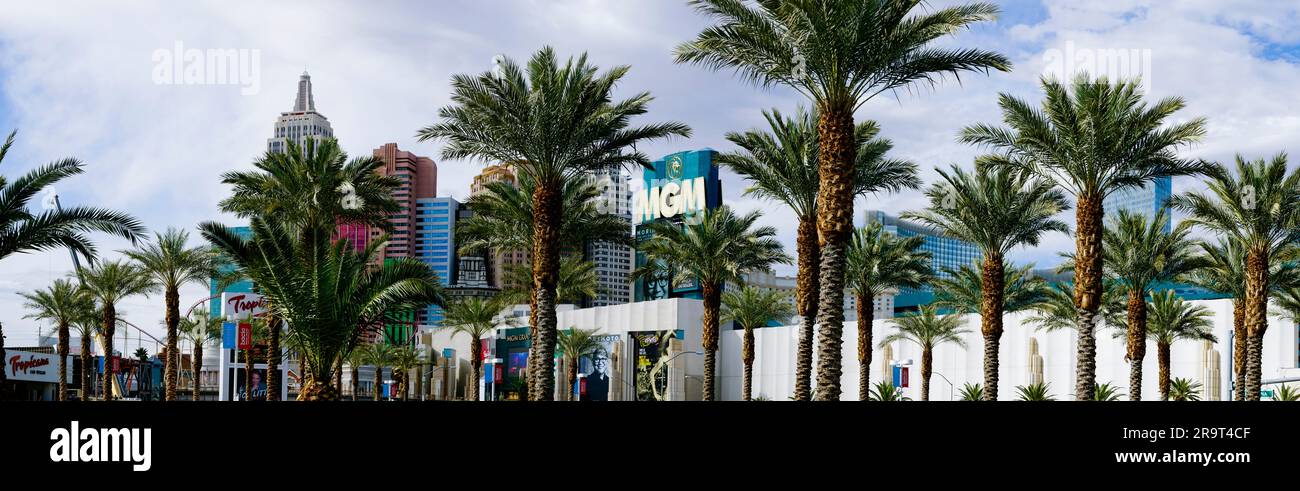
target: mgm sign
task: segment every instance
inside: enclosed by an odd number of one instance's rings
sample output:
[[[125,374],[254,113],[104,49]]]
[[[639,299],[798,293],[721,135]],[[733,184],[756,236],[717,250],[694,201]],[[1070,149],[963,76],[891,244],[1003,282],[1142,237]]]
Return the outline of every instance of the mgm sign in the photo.
[[[716,152],[710,149],[673,153],[655,162],[653,168],[644,170],[644,187],[633,196],[633,223],[637,226],[636,239],[639,244],[653,236],[643,225],[652,222],[686,223],[701,216],[704,211],[713,209],[721,205],[722,197],[718,168],[714,161]],[[651,277],[635,284],[634,301],[639,301],[675,297],[698,298],[700,293],[698,282],[693,278],[677,278],[673,281],[671,271],[666,269]],[[640,267],[647,263],[643,253],[636,252],[636,266]]]

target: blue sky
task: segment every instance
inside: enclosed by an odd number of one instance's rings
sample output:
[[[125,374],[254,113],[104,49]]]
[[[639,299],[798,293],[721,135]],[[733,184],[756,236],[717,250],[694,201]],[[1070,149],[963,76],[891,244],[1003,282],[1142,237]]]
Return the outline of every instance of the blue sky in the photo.
[[[802,101],[788,90],[760,90],[730,75],[671,63],[671,48],[694,35],[707,21],[679,0],[452,0],[440,2],[389,2],[379,5],[358,2],[144,1],[112,6],[91,2],[30,3],[7,7],[0,21],[0,132],[19,128],[18,142],[0,170],[9,177],[51,160],[74,155],[87,163],[87,172],[58,186],[65,203],[107,206],[135,213],[153,230],[193,226],[203,220],[235,221],[216,212],[216,203],[229,192],[217,177],[224,171],[247,168],[264,147],[277,114],[290,108],[297,77],[305,68],[313,75],[317,108],[330,119],[346,151],[357,156],[388,142],[439,161],[439,194],[463,197],[482,163],[442,161],[437,144],[415,142],[414,134],[446,103],[450,75],[488,70],[496,53],[522,60],[546,43],[567,55],[586,51],[599,66],[631,64],[632,71],[619,88],[625,94],[648,90],[657,97],[644,121],[678,120],[693,127],[694,137],[642,148],[654,156],[701,147],[729,150],[724,133],[759,126],[763,108],[791,110]],[[1001,1],[1002,19],[943,40],[943,44],[1001,50],[1016,63],[1012,73],[976,75],[871,101],[856,116],[878,120],[898,156],[920,163],[925,182],[933,182],[935,166],[968,165],[979,150],[954,142],[958,129],[974,122],[997,122],[996,96],[1000,91],[1037,101],[1037,78],[1051,68],[1049,53],[1070,53],[1074,62],[1088,55],[1132,50],[1143,62],[1135,74],[1121,69],[1117,76],[1143,75],[1152,97],[1183,96],[1189,103],[1181,117],[1208,116],[1210,133],[1204,142],[1184,150],[1186,155],[1225,161],[1238,151],[1255,158],[1289,149],[1300,127],[1300,14],[1292,2],[1200,0]],[[259,50],[258,90],[245,96],[238,84],[173,85],[156,83],[154,54],[180,43],[186,48]],[[0,317],[13,344],[34,343],[37,324],[24,319],[15,292],[42,287],[71,268],[65,252],[13,256],[0,263]],[[766,209],[765,223],[778,226],[789,249],[793,251],[793,216],[778,207],[741,197],[744,181],[724,170],[724,195],[738,209]],[[1047,266],[1057,262],[1056,253],[1073,247],[1071,237],[1055,233],[1037,247],[1015,251],[1014,260]],[[861,199],[857,206],[896,213],[924,205],[917,191]],[[137,298],[123,306],[131,322],[157,330],[160,300]],[[1175,193],[1197,187],[1196,179],[1175,180]],[[182,299],[202,299],[205,289],[193,286]],[[105,239],[100,248],[110,253],[126,244]],[[931,8],[956,3],[935,0]]]

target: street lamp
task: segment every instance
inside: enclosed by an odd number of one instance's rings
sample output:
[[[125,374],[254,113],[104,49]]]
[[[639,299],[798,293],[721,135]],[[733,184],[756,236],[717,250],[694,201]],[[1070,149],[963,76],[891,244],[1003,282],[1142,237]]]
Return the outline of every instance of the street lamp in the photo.
[[[932,371],[933,375],[938,375],[950,385],[950,401],[954,400],[954,386],[952,382],[948,379],[944,375],[937,371]]]

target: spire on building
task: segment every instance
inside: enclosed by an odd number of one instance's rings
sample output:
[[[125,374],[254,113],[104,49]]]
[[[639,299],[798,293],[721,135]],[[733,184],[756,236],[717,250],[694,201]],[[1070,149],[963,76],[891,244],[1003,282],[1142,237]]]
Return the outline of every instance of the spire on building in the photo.
[[[300,77],[293,112],[314,112],[315,109],[310,76],[305,70]]]

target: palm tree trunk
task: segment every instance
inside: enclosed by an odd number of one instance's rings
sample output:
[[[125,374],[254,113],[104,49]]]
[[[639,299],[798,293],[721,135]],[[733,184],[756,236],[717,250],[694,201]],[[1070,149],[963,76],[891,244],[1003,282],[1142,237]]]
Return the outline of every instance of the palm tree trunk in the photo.
[[[353,365],[351,368],[351,378],[350,382],[351,386],[351,400],[354,401],[358,400],[359,392],[359,370],[357,366]]]
[[[243,355],[243,359],[245,367],[244,377],[245,387],[245,401],[253,401],[254,399],[252,381],[252,377],[254,366],[251,349],[245,349]]]
[[[165,293],[165,320],[167,332],[166,337],[166,354],[164,364],[164,400],[169,402],[177,399],[177,383],[179,368],[177,364],[179,311],[179,294],[176,288],[168,287]]]
[[[89,400],[92,390],[93,385],[92,368],[91,341],[89,337],[83,335],[81,338],[81,364],[82,368],[81,387],[81,395],[80,400],[85,401]]]
[[[1096,353],[1095,330],[1103,286],[1101,282],[1103,261],[1102,250],[1103,219],[1104,213],[1102,196],[1097,193],[1086,192],[1079,195],[1077,202],[1076,253],[1074,303],[1079,312],[1076,329],[1078,333],[1075,399],[1083,401],[1092,400],[1095,389]]]
[[[747,401],[752,401],[752,369],[755,358],[755,342],[753,329],[747,327],[744,331],[742,354],[742,359],[744,366],[742,393],[742,400]]]
[[[800,317],[799,334],[796,364],[796,377],[794,395],[795,401],[807,401],[811,399],[811,377],[815,319],[818,311],[819,278],[817,270],[820,259],[820,250],[817,237],[817,225],[814,217],[801,217],[798,225],[796,242],[798,258],[798,266],[796,292],[798,313]]]
[[[1244,299],[1233,299],[1233,308],[1234,343],[1233,350],[1234,400],[1241,401],[1245,400],[1245,370],[1247,354],[1248,335],[1245,323]]]
[[[839,400],[841,395],[840,381],[842,372],[841,351],[844,313],[843,306],[846,243],[853,229],[853,193],[856,146],[853,121],[853,108],[842,100],[819,107],[818,131],[819,187],[817,206],[819,241],[821,253],[819,308],[817,319],[820,326],[820,337],[818,345],[817,400]]]
[[[1158,342],[1157,345],[1157,352],[1159,368],[1158,380],[1160,395],[1162,401],[1167,401],[1169,397],[1170,381],[1170,358],[1171,344]]]
[[[59,358],[57,400],[62,401],[68,400],[68,386],[66,378],[67,370],[67,359],[70,349],[70,336],[68,323],[61,321],[58,326],[58,341],[57,352]]]
[[[554,395],[554,357],[556,341],[556,290],[558,285],[560,228],[562,213],[562,186],[560,182],[538,182],[533,195],[534,217],[532,248],[533,290],[536,297],[536,327],[534,337],[534,356],[529,359],[535,386],[530,388],[530,399],[546,401],[552,400]]]
[[[1245,390],[1245,400],[1256,401],[1260,400],[1261,378],[1261,361],[1263,335],[1267,328],[1267,307],[1269,283],[1269,273],[1268,269],[1269,255],[1266,247],[1252,247],[1247,251],[1246,268],[1245,321],[1248,339]]]
[[[336,401],[339,397],[337,389],[327,381],[318,381],[315,376],[304,375],[304,388],[299,395],[298,400],[303,401]]]
[[[479,392],[479,385],[478,381],[482,378],[482,364],[481,357],[476,356],[471,360],[472,374],[472,378],[467,384],[467,400],[472,401],[479,401],[480,397]]]
[[[702,336],[702,343],[705,354],[705,361],[703,387],[703,401],[715,401],[715,356],[718,348],[719,326],[719,316],[721,305],[722,285],[707,281],[703,281],[701,286],[704,306]]]
[[[267,390],[265,399],[268,401],[279,401],[280,388],[279,365],[281,361],[280,344],[281,331],[279,319],[274,316],[268,314],[269,344],[268,348],[266,384]]]
[[[984,287],[981,293],[981,331],[985,342],[983,399],[987,401],[997,401],[1000,362],[999,358],[1000,338],[1003,332],[1003,311],[1005,290],[1004,261],[1002,254],[995,252],[986,252],[981,269],[981,283]]]
[[[578,358],[575,356],[570,356],[566,375],[568,389],[566,393],[566,400],[572,401],[575,400],[574,395],[577,390],[575,387],[576,383],[578,367]]]
[[[192,401],[199,401],[201,397],[200,379],[202,363],[202,352],[203,348],[202,344],[195,343],[192,349]]]
[[[373,401],[382,401],[382,377],[383,365],[375,365],[375,373],[373,378],[374,382],[374,388]]]
[[[872,329],[873,309],[869,308],[874,299],[858,294],[855,299],[857,318],[859,376],[859,401],[870,401],[870,391],[869,374],[873,351]]]
[[[921,366],[921,401],[929,401],[930,387],[930,381],[932,373],[932,347],[923,347]]]
[[[112,401],[112,387],[113,369],[112,365],[113,347],[113,337],[115,334],[116,314],[115,307],[112,303],[105,303],[103,311],[103,327],[102,331],[104,354],[104,361],[105,369],[103,375],[103,401]]]
[[[1140,401],[1142,389],[1142,375],[1143,361],[1146,352],[1147,322],[1147,308],[1144,291],[1130,289],[1128,296],[1127,311],[1127,349],[1126,358],[1130,365],[1129,397],[1130,401]]]
[[[340,399],[343,391],[342,376],[344,359],[341,355],[335,365],[335,377],[333,385],[340,395]],[[300,369],[301,372],[301,366]]]

